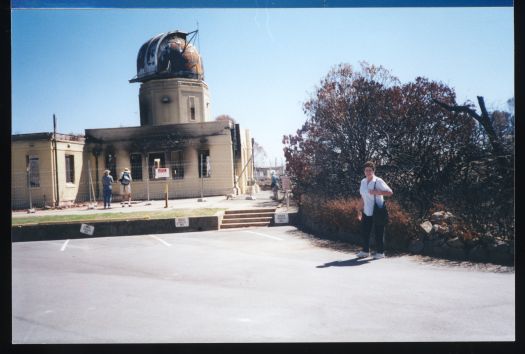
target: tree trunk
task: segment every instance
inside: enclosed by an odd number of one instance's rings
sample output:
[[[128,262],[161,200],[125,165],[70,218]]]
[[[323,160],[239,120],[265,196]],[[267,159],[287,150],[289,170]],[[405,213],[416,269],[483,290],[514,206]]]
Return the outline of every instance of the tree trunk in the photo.
[[[469,115],[479,122],[485,131],[489,139],[492,149],[493,154],[497,161],[501,173],[506,173],[506,169],[509,167],[507,162],[506,155],[508,155],[505,151],[501,142],[495,131],[491,122],[490,117],[485,105],[484,98],[481,96],[477,96],[478,101],[482,114],[480,115],[468,106],[457,106],[459,105],[452,106],[440,101],[436,99],[432,100],[441,107],[448,111],[453,112],[467,113]]]

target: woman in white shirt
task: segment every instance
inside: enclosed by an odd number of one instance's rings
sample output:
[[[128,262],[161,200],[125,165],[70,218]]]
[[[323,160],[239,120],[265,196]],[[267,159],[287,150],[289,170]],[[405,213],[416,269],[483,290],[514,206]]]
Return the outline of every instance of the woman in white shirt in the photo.
[[[372,227],[374,225],[376,245],[376,252],[374,255],[374,259],[384,258],[384,250],[383,241],[384,225],[374,224],[373,217],[374,203],[383,208],[384,201],[383,196],[391,196],[393,193],[392,189],[380,178],[375,175],[375,164],[368,160],[364,165],[364,172],[366,177],[361,181],[360,188],[361,199],[360,202],[360,212],[357,219],[361,222],[361,234],[363,238],[363,249],[357,255],[358,258],[367,258],[370,254],[370,235]]]

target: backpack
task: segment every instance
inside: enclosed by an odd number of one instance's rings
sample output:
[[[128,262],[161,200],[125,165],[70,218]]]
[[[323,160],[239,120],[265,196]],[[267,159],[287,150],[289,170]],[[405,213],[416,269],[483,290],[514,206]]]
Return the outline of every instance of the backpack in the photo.
[[[130,177],[128,173],[126,172],[125,172],[122,177],[120,181],[122,185],[128,185],[130,182]]]

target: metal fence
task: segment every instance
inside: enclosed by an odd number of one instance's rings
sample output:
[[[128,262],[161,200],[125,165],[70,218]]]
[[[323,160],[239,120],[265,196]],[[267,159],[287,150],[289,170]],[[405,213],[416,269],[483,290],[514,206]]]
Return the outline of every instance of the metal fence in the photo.
[[[138,165],[128,165],[133,178],[131,185],[132,200],[164,200],[167,185],[169,199],[190,198],[205,196],[226,195],[234,193],[234,180],[228,172],[231,166],[229,161],[216,160],[209,163],[204,162],[201,172],[197,164],[181,163],[161,163],[160,167],[168,168],[170,177],[156,179],[152,166]],[[53,171],[40,168],[37,178],[29,176],[28,172],[12,172],[11,193],[11,201],[12,209],[42,208],[46,206],[53,207],[55,189]],[[94,202],[103,201],[103,193],[102,178],[105,168],[98,168],[98,183],[97,179],[97,172],[93,167],[89,174],[87,167],[80,171],[75,171],[75,183],[66,183],[64,178],[60,178],[60,205],[69,206]],[[112,173],[114,181],[112,185],[112,201],[117,202],[121,201],[119,177],[123,169]],[[200,171],[205,178],[200,178]],[[29,177],[31,181],[31,187],[29,187]]]

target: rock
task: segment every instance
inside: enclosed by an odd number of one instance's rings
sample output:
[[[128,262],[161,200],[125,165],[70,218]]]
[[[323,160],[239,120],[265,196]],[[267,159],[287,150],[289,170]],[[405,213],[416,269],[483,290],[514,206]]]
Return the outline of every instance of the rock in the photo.
[[[473,247],[469,252],[468,254],[468,258],[473,261],[482,262],[487,262],[488,260],[489,252],[483,245],[479,244],[478,245]]]
[[[480,241],[479,238],[474,238],[470,239],[467,239],[463,241],[467,247],[471,248],[479,244]]]
[[[464,260],[466,255],[464,249],[462,248],[455,248],[451,247],[446,243],[444,243],[440,246],[435,246],[433,250],[434,255],[435,255],[442,258],[458,260]]]
[[[490,261],[495,263],[502,264],[507,264],[513,262],[513,256],[510,251],[510,247],[508,243],[500,240],[496,240],[495,242],[487,246]]]
[[[514,257],[511,253],[509,244],[503,241],[499,240],[492,244],[487,247],[489,255],[489,261],[493,263],[502,264],[512,264],[514,261]]]
[[[420,225],[421,228],[428,234],[432,231],[433,227],[432,223],[430,221],[426,221],[421,224]]]
[[[408,248],[410,252],[415,253],[420,253],[423,251],[424,247],[424,243],[422,240],[416,239],[415,240],[411,240]]]
[[[440,237],[439,236],[439,235],[433,232],[427,235],[424,235],[424,240],[428,241],[432,241]]]
[[[434,224],[439,224],[443,222],[444,221],[448,223],[451,223],[455,218],[455,217],[452,213],[443,211],[440,211],[433,213],[431,217],[431,222]]]
[[[465,260],[466,256],[466,253],[464,249],[463,248],[459,248],[449,247],[447,250],[446,257],[451,259],[458,260]]]
[[[488,248],[489,252],[509,252],[509,244],[503,241],[499,240],[495,240],[494,242],[488,245]]]
[[[462,248],[464,247],[464,243],[457,237],[456,237],[447,241],[447,243],[450,247],[455,248]]]
[[[424,244],[422,253],[425,255],[432,255],[433,246],[432,245],[432,241],[430,240],[424,240]]]
[[[433,248],[439,248],[446,244],[446,240],[442,238],[439,237],[432,240],[431,244]]]
[[[443,258],[445,258],[449,247],[444,243],[440,244],[433,244],[432,253],[434,255]]]
[[[495,241],[495,239],[490,232],[488,232],[480,236],[480,242],[486,245],[490,245],[494,243]]]
[[[448,233],[449,231],[449,227],[445,225],[433,225],[438,227],[435,228],[435,232],[438,234],[443,235]]]

